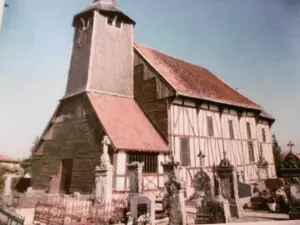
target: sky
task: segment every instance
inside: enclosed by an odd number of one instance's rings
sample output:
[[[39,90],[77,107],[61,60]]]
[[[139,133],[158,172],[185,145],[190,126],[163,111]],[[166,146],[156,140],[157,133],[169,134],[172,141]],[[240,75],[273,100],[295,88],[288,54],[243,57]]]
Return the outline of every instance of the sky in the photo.
[[[134,38],[139,42],[177,57],[205,67],[245,95],[262,106],[275,117],[276,121],[272,127],[283,150],[287,150],[287,141],[292,140],[295,144],[295,149],[300,151],[300,122],[298,117],[300,110],[300,0],[250,0],[246,1],[234,0],[117,0],[118,6],[136,22]],[[73,15],[88,6],[94,0],[53,0],[49,1],[31,0],[6,0],[11,7],[5,8],[0,37],[0,154],[7,154],[20,158],[29,155],[33,140],[42,133],[65,90],[67,79],[74,30],[71,25]]]

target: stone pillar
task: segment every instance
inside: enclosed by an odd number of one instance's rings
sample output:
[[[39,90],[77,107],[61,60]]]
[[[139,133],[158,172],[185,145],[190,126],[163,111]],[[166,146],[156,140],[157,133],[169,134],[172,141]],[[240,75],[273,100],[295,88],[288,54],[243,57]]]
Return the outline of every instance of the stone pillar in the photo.
[[[127,171],[129,178],[129,189],[130,195],[139,195],[142,193],[143,189],[143,171],[144,163],[135,162],[131,162],[133,163],[127,164]]]
[[[3,195],[6,196],[11,196],[12,187],[11,189],[12,181],[12,174],[6,174],[5,177],[5,182]]]
[[[110,159],[108,153],[108,146],[110,143],[108,136],[104,136],[102,143],[103,145],[103,151],[100,160],[101,163],[100,166],[96,166],[95,171],[95,184],[96,182],[95,195],[96,201],[99,203],[109,204],[111,202],[112,198],[113,177],[114,168],[111,164]]]

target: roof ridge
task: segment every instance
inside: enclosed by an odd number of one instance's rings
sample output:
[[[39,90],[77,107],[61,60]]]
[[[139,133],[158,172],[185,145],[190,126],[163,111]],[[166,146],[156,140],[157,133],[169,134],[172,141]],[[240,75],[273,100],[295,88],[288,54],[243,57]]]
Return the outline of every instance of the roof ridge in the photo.
[[[87,93],[89,93],[94,94],[92,93],[98,94],[112,96],[117,97],[130,99],[134,99],[134,97],[127,96],[121,95],[114,93],[110,93],[94,90],[88,90]]]
[[[164,54],[164,55],[174,59],[188,64],[194,66],[198,67],[205,70],[211,75],[220,81],[229,88],[233,90],[235,92],[248,100],[259,107],[259,108],[263,109],[263,107],[252,100],[243,94],[238,91],[234,88],[227,82],[223,80],[223,79],[216,75],[206,68],[197,64],[189,62],[180,58],[178,58],[174,56],[170,55],[167,53],[163,52],[159,50],[157,50],[147,45],[139,43],[135,41],[134,40],[134,45],[140,45],[145,47],[151,50],[159,53]],[[173,69],[168,66],[172,71]]]

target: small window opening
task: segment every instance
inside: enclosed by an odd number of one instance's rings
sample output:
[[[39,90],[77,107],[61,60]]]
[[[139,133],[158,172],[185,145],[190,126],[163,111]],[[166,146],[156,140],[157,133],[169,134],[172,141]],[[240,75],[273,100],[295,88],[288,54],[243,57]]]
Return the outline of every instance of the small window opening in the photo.
[[[212,136],[210,137],[214,136],[214,133],[213,120],[211,116],[208,116],[207,118],[207,122],[208,136]]]
[[[121,19],[117,19],[115,25],[117,28],[120,28],[122,23]]]
[[[114,18],[112,17],[108,17],[107,20],[108,25],[111,25],[112,27],[114,20]]]

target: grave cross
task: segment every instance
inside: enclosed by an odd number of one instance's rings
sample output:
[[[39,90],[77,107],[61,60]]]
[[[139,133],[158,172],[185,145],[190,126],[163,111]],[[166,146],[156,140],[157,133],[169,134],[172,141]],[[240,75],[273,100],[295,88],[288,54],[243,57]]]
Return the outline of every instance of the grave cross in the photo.
[[[102,141],[101,142],[103,145],[103,152],[101,156],[101,166],[104,166],[111,165],[110,160],[110,158],[108,154],[108,145],[111,144],[110,140],[108,136],[104,136]]]
[[[291,153],[294,146],[294,143],[291,142],[293,141],[288,141],[290,142],[286,145],[290,148],[290,151]]]
[[[204,160],[205,156],[202,152],[201,149],[198,155],[197,155],[200,159],[200,167],[203,168],[204,164]]]

